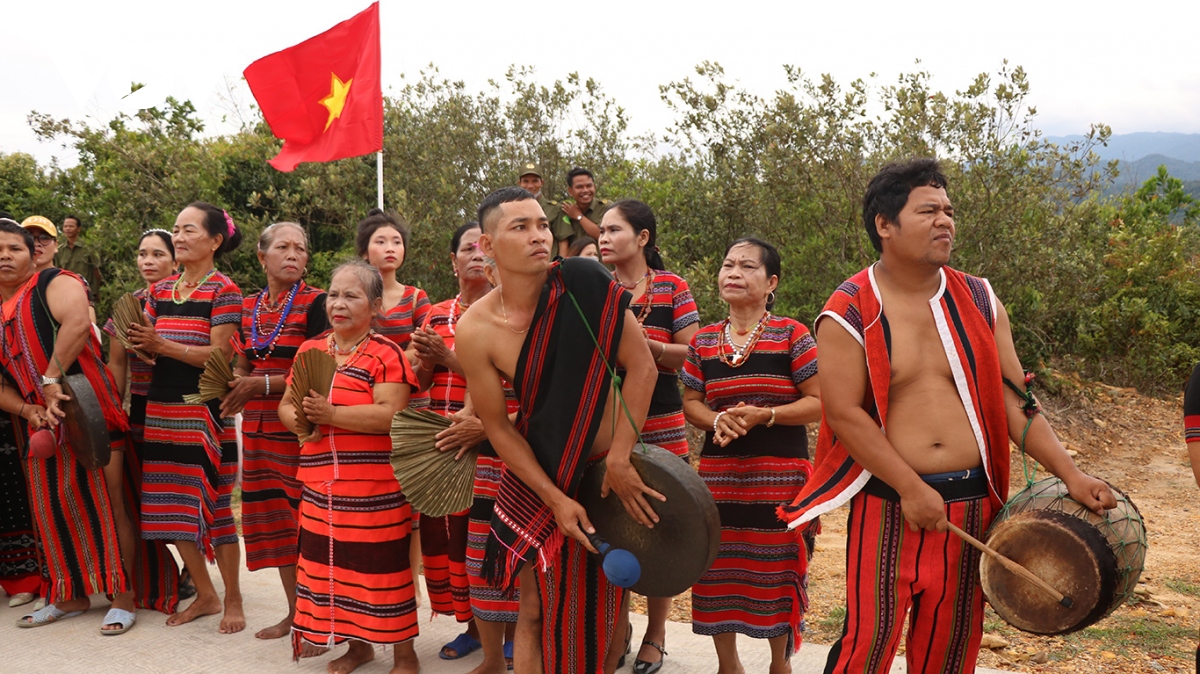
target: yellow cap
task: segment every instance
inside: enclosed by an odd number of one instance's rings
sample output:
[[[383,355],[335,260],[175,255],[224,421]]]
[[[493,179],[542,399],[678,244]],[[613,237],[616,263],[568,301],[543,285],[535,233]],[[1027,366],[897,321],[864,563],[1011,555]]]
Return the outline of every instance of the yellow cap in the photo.
[[[27,217],[27,218],[21,222],[21,226],[26,229],[37,229],[42,231],[53,238],[57,238],[58,234],[58,230],[52,221],[45,217],[38,215]]]

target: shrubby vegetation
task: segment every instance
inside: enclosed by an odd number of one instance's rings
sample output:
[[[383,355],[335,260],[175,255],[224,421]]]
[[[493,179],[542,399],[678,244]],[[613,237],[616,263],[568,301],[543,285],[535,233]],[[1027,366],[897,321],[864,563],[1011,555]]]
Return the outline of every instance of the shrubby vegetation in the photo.
[[[774,241],[784,254],[784,273],[777,310],[810,323],[836,284],[875,259],[861,222],[861,195],[870,176],[886,161],[918,155],[940,157],[948,172],[959,221],[954,266],[989,278],[1012,315],[1017,344],[1029,365],[1061,365],[1114,384],[1175,391],[1200,355],[1200,319],[1195,282],[1200,211],[1179,182],[1162,171],[1136,193],[1118,199],[1102,196],[1116,171],[1091,152],[1111,131],[1097,124],[1081,142],[1064,147],[1045,141],[1026,102],[1029,84],[1024,70],[1006,65],[952,93],[935,91],[928,72],[908,73],[889,85],[872,78],[843,83],[785,67],[782,88],[765,98],[731,83],[719,64],[703,63],[692,77],[659,88],[675,119],[671,127],[650,136],[632,136],[623,111],[594,81],[572,76],[550,87],[534,84],[530,70],[515,67],[479,93],[444,78],[432,67],[385,101],[385,193],[388,206],[410,221],[414,234],[402,280],[424,286],[437,300],[454,294],[447,256],[450,231],[469,218],[487,191],[516,182],[516,166],[533,157],[547,170],[547,194],[563,194],[562,175],[574,164],[593,169],[603,198],[640,198],[656,209],[665,259],[691,283],[706,322],[723,316],[714,280],[724,248],[736,237],[752,234]],[[138,283],[130,251],[141,230],[169,225],[185,203],[200,198],[228,208],[252,242],[263,225],[288,218],[308,227],[315,254],[310,271],[319,284],[336,261],[352,252],[353,226],[375,202],[375,158],[371,156],[277,172],[266,164],[280,145],[256,115],[238,133],[210,138],[190,102],[168,99],[165,105],[95,127],[34,112],[29,120],[43,139],[74,145],[81,159],[76,167],[39,166],[25,154],[0,154],[0,207],[23,217],[36,212],[56,219],[76,211],[91,224],[85,239],[103,250],[107,280],[99,309]],[[220,263],[247,292],[264,283],[251,244]]]

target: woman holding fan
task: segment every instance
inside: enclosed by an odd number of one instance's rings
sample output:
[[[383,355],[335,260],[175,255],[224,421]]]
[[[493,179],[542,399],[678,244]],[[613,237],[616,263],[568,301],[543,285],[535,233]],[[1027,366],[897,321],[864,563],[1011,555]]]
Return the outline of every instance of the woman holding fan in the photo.
[[[317,391],[312,384],[298,405],[292,391],[298,378],[294,368],[278,409],[282,424],[303,437],[297,477],[302,483],[296,613],[292,628],[294,657],[319,656],[335,643],[350,641],[348,653],[330,663],[330,671],[348,672],[374,658],[374,644],[394,646],[394,671],[415,674],[420,667],[412,642],[418,633],[413,576],[409,563],[412,511],[395,478],[390,461],[392,446],[390,432],[393,415],[405,406],[416,379],[403,353],[395,343],[372,332],[372,321],[382,308],[383,282],[377,270],[363,262],[351,262],[336,269],[331,276],[326,308],[332,331],[325,337],[306,341],[296,354],[299,363],[309,351],[327,352],[336,363],[329,389]]]
[[[296,477],[300,448],[295,435],[282,425],[277,412],[292,363],[300,344],[328,330],[324,291],[307,285],[302,278],[309,262],[308,241],[304,228],[293,222],[278,222],[264,229],[257,242],[257,256],[267,278],[267,287],[243,300],[241,316],[241,339],[234,342],[237,358],[230,392],[223,400],[220,413],[223,419],[242,412],[243,458],[242,504],[242,531],[245,543],[247,568],[251,571],[267,568],[278,568],[288,604],[288,614],[283,620],[256,633],[257,638],[272,639],[288,635],[295,611],[296,565],[299,527],[297,516],[301,487]]]
[[[177,261],[184,271],[157,283],[146,297],[146,312],[154,327],[135,324],[128,326],[131,346],[156,358],[146,406],[141,514],[143,539],[173,541],[196,587],[197,597],[186,609],[171,616],[166,623],[173,626],[224,611],[219,630],[223,633],[240,632],[245,626],[239,582],[240,552],[231,506],[238,456],[233,418],[220,418],[219,400],[196,404],[185,402],[183,397],[197,392],[206,361],[215,350],[228,359],[231,339],[238,333],[242,300],[240,290],[228,277],[215,269],[215,259],[239,246],[242,235],[227,212],[206,202],[194,202],[179,212],[171,233]],[[205,562],[215,558],[225,586],[225,601],[219,599]]]

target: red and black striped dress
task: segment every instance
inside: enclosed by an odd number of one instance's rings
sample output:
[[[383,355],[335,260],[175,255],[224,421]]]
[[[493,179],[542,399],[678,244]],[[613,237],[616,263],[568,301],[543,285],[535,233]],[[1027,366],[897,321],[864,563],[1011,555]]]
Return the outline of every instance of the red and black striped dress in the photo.
[[[148,395],[145,424],[142,502],[142,537],[149,540],[194,540],[212,561],[214,546],[237,543],[237,533],[230,505],[238,461],[234,419],[219,417],[220,399],[203,404],[188,404],[181,397],[196,392],[202,369],[162,355],[157,358]],[[177,301],[175,287],[179,274],[160,281],[147,296],[146,310],[160,336],[177,343],[195,347],[209,346],[213,327],[240,323],[242,298],[239,288],[225,275],[216,271],[183,301]]]
[[[243,460],[242,496],[242,527],[248,571],[296,565],[299,527],[297,516],[302,486],[296,476],[299,463],[300,446],[296,437],[279,421],[278,410],[284,388],[281,384],[269,394],[248,400],[242,412]],[[235,342],[235,350],[251,363],[251,377],[287,376],[298,349],[304,342],[328,330],[324,291],[299,281],[296,286],[285,291],[269,305],[266,289],[243,300],[241,318],[241,339]],[[280,321],[285,308],[289,309],[282,327]]]
[[[404,286],[404,290],[400,301],[393,307],[385,311],[383,317],[378,320],[375,328],[377,333],[396,343],[403,350],[409,349],[411,334],[426,321],[432,305],[425,291],[415,286]],[[414,389],[410,398],[409,407],[416,409],[426,409],[429,402],[428,394]]]
[[[129,376],[129,389],[130,399],[129,418],[131,439],[140,451],[143,440],[144,424],[147,398],[153,374],[153,366],[138,358],[133,352],[126,350],[126,359]],[[134,297],[140,301],[144,308],[147,288],[139,288],[132,293]],[[103,327],[103,331],[111,336],[115,335],[115,327],[111,317]]]
[[[630,305],[650,340],[673,345],[675,333],[700,322],[698,311],[686,281],[677,275],[668,271],[654,270],[645,293]],[[658,364],[658,377],[648,413],[641,435],[643,442],[660,446],[686,459],[689,452],[686,435],[686,422],[682,409],[682,399],[679,392],[677,371]]]
[[[397,644],[415,638],[418,633],[414,583],[409,561],[413,513],[395,478],[390,462],[392,448],[390,434],[364,434],[323,424],[320,440],[302,445],[297,477],[302,483],[296,615],[293,630],[294,655],[298,657],[303,642],[330,647],[349,638],[375,644]],[[330,396],[333,406],[373,404],[373,386],[384,383],[416,385],[416,378],[402,351],[393,342],[374,334],[336,371]],[[306,341],[297,352],[328,348],[325,338]]]
[[[32,515],[40,550],[43,580],[42,591],[48,603],[56,603],[100,593],[112,595],[133,589],[123,567],[107,484],[103,469],[87,470],[77,461],[60,424],[57,434],[60,443],[54,455],[43,460],[29,455],[24,459]],[[3,325],[0,363],[13,378],[25,402],[45,406],[40,380],[54,351],[56,324],[49,312],[46,297],[48,285],[60,274],[75,275],[52,267],[34,276],[11,298],[3,304]],[[120,409],[116,388],[100,356],[100,343],[90,329],[83,350],[65,374],[83,373],[101,404],[113,451],[124,451],[128,443],[126,414]]]
[[[431,612],[453,616],[460,622],[468,622],[472,617],[469,589],[470,585],[466,573],[466,551],[469,510],[436,518],[423,516],[419,531],[421,546],[423,571]],[[465,407],[466,383],[464,376],[438,365],[433,371],[428,396],[429,410],[448,417]],[[448,349],[453,350],[455,326],[464,309],[456,297],[432,306],[427,314],[423,327],[430,327],[439,334]]]
[[[811,473],[805,427],[777,425],[768,428],[761,424],[723,448],[716,445],[709,428],[697,470],[715,496],[721,520],[721,542],[717,561],[693,587],[692,631],[699,634],[741,633],[758,639],[787,635],[789,654],[799,642],[802,618],[806,607],[806,566],[797,537],[775,513],[779,504],[790,499]],[[718,356],[723,351],[728,355],[731,347],[721,339],[724,322],[704,327],[693,337],[681,376],[684,385],[703,394],[707,405],[716,412],[735,407],[740,401],[753,406],[776,407],[801,399],[800,384],[817,373],[817,346],[807,327],[792,319],[771,315],[760,339],[739,367],[731,367]]]

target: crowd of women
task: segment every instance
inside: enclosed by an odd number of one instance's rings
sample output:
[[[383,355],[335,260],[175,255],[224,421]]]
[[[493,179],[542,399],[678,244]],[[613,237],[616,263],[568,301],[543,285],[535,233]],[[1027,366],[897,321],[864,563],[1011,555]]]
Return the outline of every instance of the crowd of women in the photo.
[[[296,657],[319,656],[337,643],[351,644],[329,668],[343,673],[374,657],[373,645],[393,645],[396,672],[416,671],[418,575],[422,569],[430,607],[467,625],[465,631],[441,650],[442,659],[456,659],[483,647],[482,673],[510,668],[518,598],[481,580],[479,571],[502,463],[484,442],[477,460],[473,506],[462,513],[432,519],[413,512],[390,466],[392,418],[403,407],[427,409],[451,420],[436,439],[439,450],[459,453],[486,440],[454,352],[455,325],[468,308],[502,281],[480,251],[480,225],[468,221],[449,236],[449,268],[458,279],[458,294],[434,305],[423,290],[401,282],[409,232],[401,221],[375,209],[356,226],[356,259],[337,268],[328,279],[308,278],[309,248],[303,227],[287,221],[268,226],[256,243],[267,286],[246,296],[218,267],[219,258],[239,246],[243,235],[226,211],[206,203],[192,203],[179,213],[173,228],[142,233],[136,257],[145,286],[134,291],[149,320],[129,327],[130,350],[111,339],[106,369],[119,397],[128,394],[128,442],[119,446],[125,462],[104,471],[111,515],[125,560],[136,545],[173,543],[184,568],[167,554],[155,564],[127,564],[130,582],[98,629],[113,636],[134,627],[137,606],[157,608],[173,626],[220,613],[220,632],[238,632],[246,627],[238,578],[242,564],[232,500],[240,474],[242,536],[249,571],[277,568],[283,589],[279,622],[255,633],[263,639],[291,636]],[[641,201],[612,203],[602,219],[599,240],[578,240],[571,253],[598,258],[629,293],[660,375],[642,437],[690,461],[687,424],[707,432],[696,466],[717,501],[722,527],[719,559],[691,591],[693,631],[712,636],[723,671],[737,669],[736,634],[769,640],[776,665],[784,663],[794,647],[806,601],[806,561],[796,538],[776,516],[776,505],[791,498],[810,473],[805,425],[820,420],[816,343],[804,324],[772,312],[782,268],[779,253],[768,242],[743,238],[729,246],[719,272],[720,295],[729,311],[722,321],[703,327],[686,280],[667,270],[658,252],[655,216]],[[42,595],[48,603],[19,620],[21,627],[43,626],[81,614],[89,599],[54,591],[57,567],[36,562],[46,541],[67,535],[33,516],[5,525],[25,541],[23,573],[0,580],[15,606]],[[301,405],[293,403],[291,366],[298,353],[323,349],[338,363],[330,392],[305,391]],[[8,446],[21,447],[31,431],[53,423],[54,395],[10,405],[0,399]],[[634,661],[634,672],[646,674],[662,667],[670,597],[648,600],[649,623]],[[222,399],[192,403],[206,361],[215,349],[234,362],[235,379]],[[44,458],[0,452],[0,487],[6,500],[29,500],[17,476]],[[608,657],[621,664],[632,651],[627,619]],[[85,567],[95,541],[78,541],[70,564]],[[220,596],[208,570],[215,560],[225,593]],[[178,601],[193,594],[194,601],[177,611]]]

